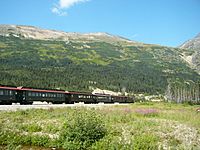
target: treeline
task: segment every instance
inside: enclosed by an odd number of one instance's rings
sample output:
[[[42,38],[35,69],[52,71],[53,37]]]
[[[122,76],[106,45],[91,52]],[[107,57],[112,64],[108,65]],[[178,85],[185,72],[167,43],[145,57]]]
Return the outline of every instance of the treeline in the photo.
[[[191,80],[185,81],[177,80],[175,81],[170,81],[167,88],[166,92],[166,96],[169,101],[172,101],[178,103],[184,103],[186,102],[194,104],[200,104],[200,80],[199,82],[195,82]]]
[[[106,89],[118,92],[124,91],[132,93],[152,93],[150,94],[158,93],[162,93],[165,91],[166,79],[165,77],[160,75],[161,73],[160,71],[149,67],[145,64],[138,63],[134,68],[120,67],[116,65],[103,66],[83,64],[79,65],[75,64],[69,64],[64,67],[53,67],[43,68],[40,66],[34,68],[25,66],[16,66],[11,67],[4,65],[4,67],[0,67],[0,78],[1,84],[20,86],[36,87],[41,88],[60,88],[65,90],[69,90],[90,91],[94,88]]]

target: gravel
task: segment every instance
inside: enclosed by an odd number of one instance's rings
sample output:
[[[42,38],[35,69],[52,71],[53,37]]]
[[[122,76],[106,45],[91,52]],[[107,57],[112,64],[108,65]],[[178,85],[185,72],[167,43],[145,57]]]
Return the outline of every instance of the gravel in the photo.
[[[93,108],[113,106],[120,105],[130,105],[128,104],[118,104],[120,103],[108,104],[101,103],[95,104],[86,104],[82,103],[68,104],[50,104],[43,102],[34,102],[33,105],[21,105],[17,103],[17,104],[7,105],[0,105],[0,111],[14,111],[18,110],[35,109],[43,109],[56,108],[73,107],[93,107]]]

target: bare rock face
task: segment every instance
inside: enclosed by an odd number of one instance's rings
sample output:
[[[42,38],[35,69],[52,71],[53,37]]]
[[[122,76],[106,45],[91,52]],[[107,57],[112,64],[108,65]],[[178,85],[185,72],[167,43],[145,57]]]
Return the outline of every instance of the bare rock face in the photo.
[[[196,69],[199,73],[200,75],[200,32],[197,36],[192,39],[187,41],[180,46],[180,48],[184,49],[193,50],[193,53],[189,55],[191,56],[185,56],[187,57],[191,57],[191,59],[190,63],[194,66],[195,66]]]
[[[199,49],[200,51],[200,32],[196,37],[187,41],[180,46],[180,48],[187,49]]]
[[[42,29],[37,27],[32,26],[28,26],[10,25],[0,25],[0,35],[3,36],[11,36],[11,35],[16,37],[32,39],[45,40],[56,40],[67,41],[71,40],[82,41],[104,41],[108,43],[116,43],[120,42],[133,43],[138,43],[124,38],[106,33],[101,32],[93,33],[84,33],[84,34],[72,32],[73,33],[65,32],[61,31],[51,30]]]

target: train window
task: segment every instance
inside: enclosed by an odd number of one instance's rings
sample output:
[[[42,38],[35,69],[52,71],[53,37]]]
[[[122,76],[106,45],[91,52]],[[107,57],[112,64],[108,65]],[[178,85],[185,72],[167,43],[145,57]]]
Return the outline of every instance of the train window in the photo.
[[[5,95],[8,95],[8,90],[5,90]]]
[[[13,95],[12,91],[10,89],[9,94],[9,95]]]
[[[4,95],[7,95],[7,90],[4,90]]]
[[[10,90],[7,90],[7,95],[10,95]]]
[[[4,94],[3,90],[0,90],[0,95],[4,95]]]
[[[105,99],[105,97],[99,96],[98,99]]]
[[[46,94],[42,93],[42,97],[45,97],[45,95]]]
[[[54,97],[54,95],[55,94],[51,93],[51,97]]]

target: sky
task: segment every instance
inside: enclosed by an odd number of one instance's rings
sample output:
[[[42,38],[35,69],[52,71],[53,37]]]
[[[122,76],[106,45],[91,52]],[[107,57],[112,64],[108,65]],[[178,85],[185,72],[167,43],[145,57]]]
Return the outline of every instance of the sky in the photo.
[[[200,0],[0,0],[0,24],[6,24],[27,25],[36,26],[41,28],[59,30],[67,32],[78,32],[82,33],[95,32],[104,32],[125,37],[132,40],[147,43],[156,44],[175,47],[180,45],[184,42],[196,36],[200,31]]]

